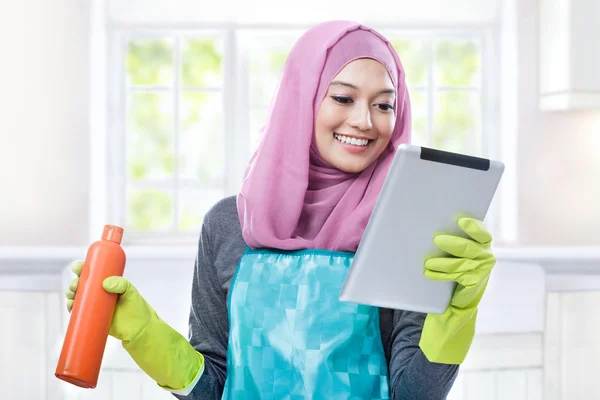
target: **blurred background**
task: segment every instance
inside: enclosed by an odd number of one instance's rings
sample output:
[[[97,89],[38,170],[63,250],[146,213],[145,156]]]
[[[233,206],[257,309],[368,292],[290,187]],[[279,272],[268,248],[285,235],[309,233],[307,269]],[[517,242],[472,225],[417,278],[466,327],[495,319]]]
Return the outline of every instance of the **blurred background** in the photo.
[[[147,378],[113,340],[109,340],[98,387],[88,391],[64,384],[53,376],[68,319],[63,294],[72,276],[67,266],[72,260],[84,258],[88,245],[99,238],[104,224],[111,223],[125,227],[124,245],[128,258],[126,274],[165,320],[186,335],[190,287],[198,236],[204,214],[219,199],[236,193],[257,140],[288,53],[297,38],[314,24],[331,19],[349,19],[365,23],[390,38],[405,67],[412,104],[414,144],[502,160],[506,165],[505,175],[486,221],[493,233],[498,264],[482,305],[476,339],[449,398],[454,399],[600,399],[593,371],[600,371],[600,347],[596,338],[600,323],[600,184],[600,74],[600,57],[594,41],[600,34],[600,2],[590,0],[436,0],[382,2],[307,0],[303,3],[268,0],[204,2],[185,0],[23,0],[1,4],[0,188],[0,320],[0,399],[167,399],[172,397]]]

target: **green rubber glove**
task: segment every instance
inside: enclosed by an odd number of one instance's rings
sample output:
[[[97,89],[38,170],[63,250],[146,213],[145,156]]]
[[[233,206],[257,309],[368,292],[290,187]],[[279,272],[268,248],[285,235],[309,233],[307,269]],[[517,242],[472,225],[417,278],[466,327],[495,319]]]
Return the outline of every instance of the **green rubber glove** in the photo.
[[[139,367],[162,387],[168,390],[177,391],[187,388],[203,373],[204,359],[183,336],[158,317],[155,311],[144,299],[134,286],[127,279],[117,276],[105,278],[102,285],[107,292],[119,294],[109,334],[121,341],[123,346]],[[71,282],[66,294],[68,311],[71,312],[79,282],[79,278],[84,261],[77,261],[72,264],[71,270],[77,275]]]
[[[462,364],[470,348],[475,332],[476,320],[479,302],[484,294],[491,272],[496,262],[495,258],[490,249],[492,237],[481,221],[467,217],[463,217],[458,220],[458,224],[462,231],[467,234],[469,238],[465,238],[453,235],[441,233],[434,236],[434,243],[441,250],[450,254],[446,257],[431,258],[425,261],[425,276],[431,279],[441,281],[456,281],[457,285],[448,308],[444,314],[428,314],[425,320],[419,345],[428,360],[432,362],[451,364]]]

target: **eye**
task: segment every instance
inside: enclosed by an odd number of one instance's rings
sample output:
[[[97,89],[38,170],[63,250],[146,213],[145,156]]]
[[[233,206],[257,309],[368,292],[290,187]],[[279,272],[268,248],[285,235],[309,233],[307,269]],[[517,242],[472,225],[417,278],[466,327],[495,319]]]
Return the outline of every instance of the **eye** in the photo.
[[[341,104],[350,104],[352,101],[352,99],[348,97],[340,96],[331,96],[332,99],[337,102]]]
[[[385,103],[375,105],[382,111],[387,112],[393,109],[393,106],[389,104]]]

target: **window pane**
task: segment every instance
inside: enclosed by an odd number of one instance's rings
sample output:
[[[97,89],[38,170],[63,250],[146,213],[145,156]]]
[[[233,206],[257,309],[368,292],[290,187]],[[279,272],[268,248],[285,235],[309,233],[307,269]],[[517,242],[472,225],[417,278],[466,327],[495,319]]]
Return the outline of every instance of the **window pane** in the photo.
[[[250,103],[254,106],[262,106],[270,104],[282,73],[288,54],[287,50],[277,52],[269,52],[261,54],[257,54],[250,62]]]
[[[391,40],[392,45],[398,54],[401,62],[405,70],[407,85],[411,87],[425,86],[427,84],[428,62],[428,48],[427,41],[418,39],[399,39],[395,40]]]
[[[429,141],[428,135],[429,129],[428,114],[427,93],[420,91],[413,91],[411,94],[412,130],[412,136],[411,143],[422,146],[429,146],[428,140]]]
[[[186,232],[199,232],[205,214],[214,204],[225,196],[223,190],[214,189],[208,190],[201,190],[183,189],[180,194],[180,201],[178,221],[179,227],[179,231]]]
[[[181,44],[182,56],[182,68],[181,72],[182,86],[187,87],[203,88],[210,87],[223,87],[223,52],[221,39],[203,39],[191,38],[182,40]]]
[[[127,216],[128,226],[132,229],[138,232],[149,232],[159,230],[165,230],[171,227],[173,222],[173,199],[171,193],[150,189],[141,189],[129,188],[127,195]]]
[[[442,150],[466,153],[472,153],[475,151],[474,146],[475,141],[479,133],[480,97],[479,93],[459,92],[454,92],[441,92],[437,93],[433,135],[433,146]]]
[[[454,39],[444,39],[436,42],[435,49],[435,78],[437,86],[462,87],[475,86],[480,87],[481,65],[481,56],[479,47],[476,42],[472,40]]]
[[[135,85],[170,85],[173,80],[173,48],[171,40],[161,39],[137,39],[129,41],[128,50],[126,57],[126,66],[128,83]]]
[[[127,141],[127,155],[129,178],[135,181],[141,180],[166,178],[173,176],[173,157],[172,134],[173,130],[172,113],[172,96],[167,93],[131,93],[130,98],[130,104],[128,112]]]
[[[181,103],[179,156],[179,173],[181,178],[199,180],[204,185],[215,186],[222,186],[224,177],[225,145],[223,127],[223,102],[221,93],[183,93]]]

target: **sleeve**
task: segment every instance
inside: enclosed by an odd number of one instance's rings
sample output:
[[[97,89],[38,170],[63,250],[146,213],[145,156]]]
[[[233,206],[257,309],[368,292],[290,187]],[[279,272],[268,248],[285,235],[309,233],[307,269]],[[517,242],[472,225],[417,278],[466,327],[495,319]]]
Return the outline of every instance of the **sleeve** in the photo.
[[[210,237],[208,224],[203,224],[199,242],[193,277],[189,323],[189,340],[191,344],[204,358],[204,365],[201,375],[193,387],[186,390],[189,394],[185,395],[173,393],[176,398],[190,400],[216,400],[221,398],[226,376],[226,366],[228,323],[226,296],[220,285],[211,249]]]
[[[446,399],[453,385],[459,370],[459,365],[433,363],[429,361],[419,347],[419,342],[426,314],[414,312],[395,310],[393,316],[393,329],[391,337],[392,345],[389,369],[391,397],[395,400],[441,400]]]

